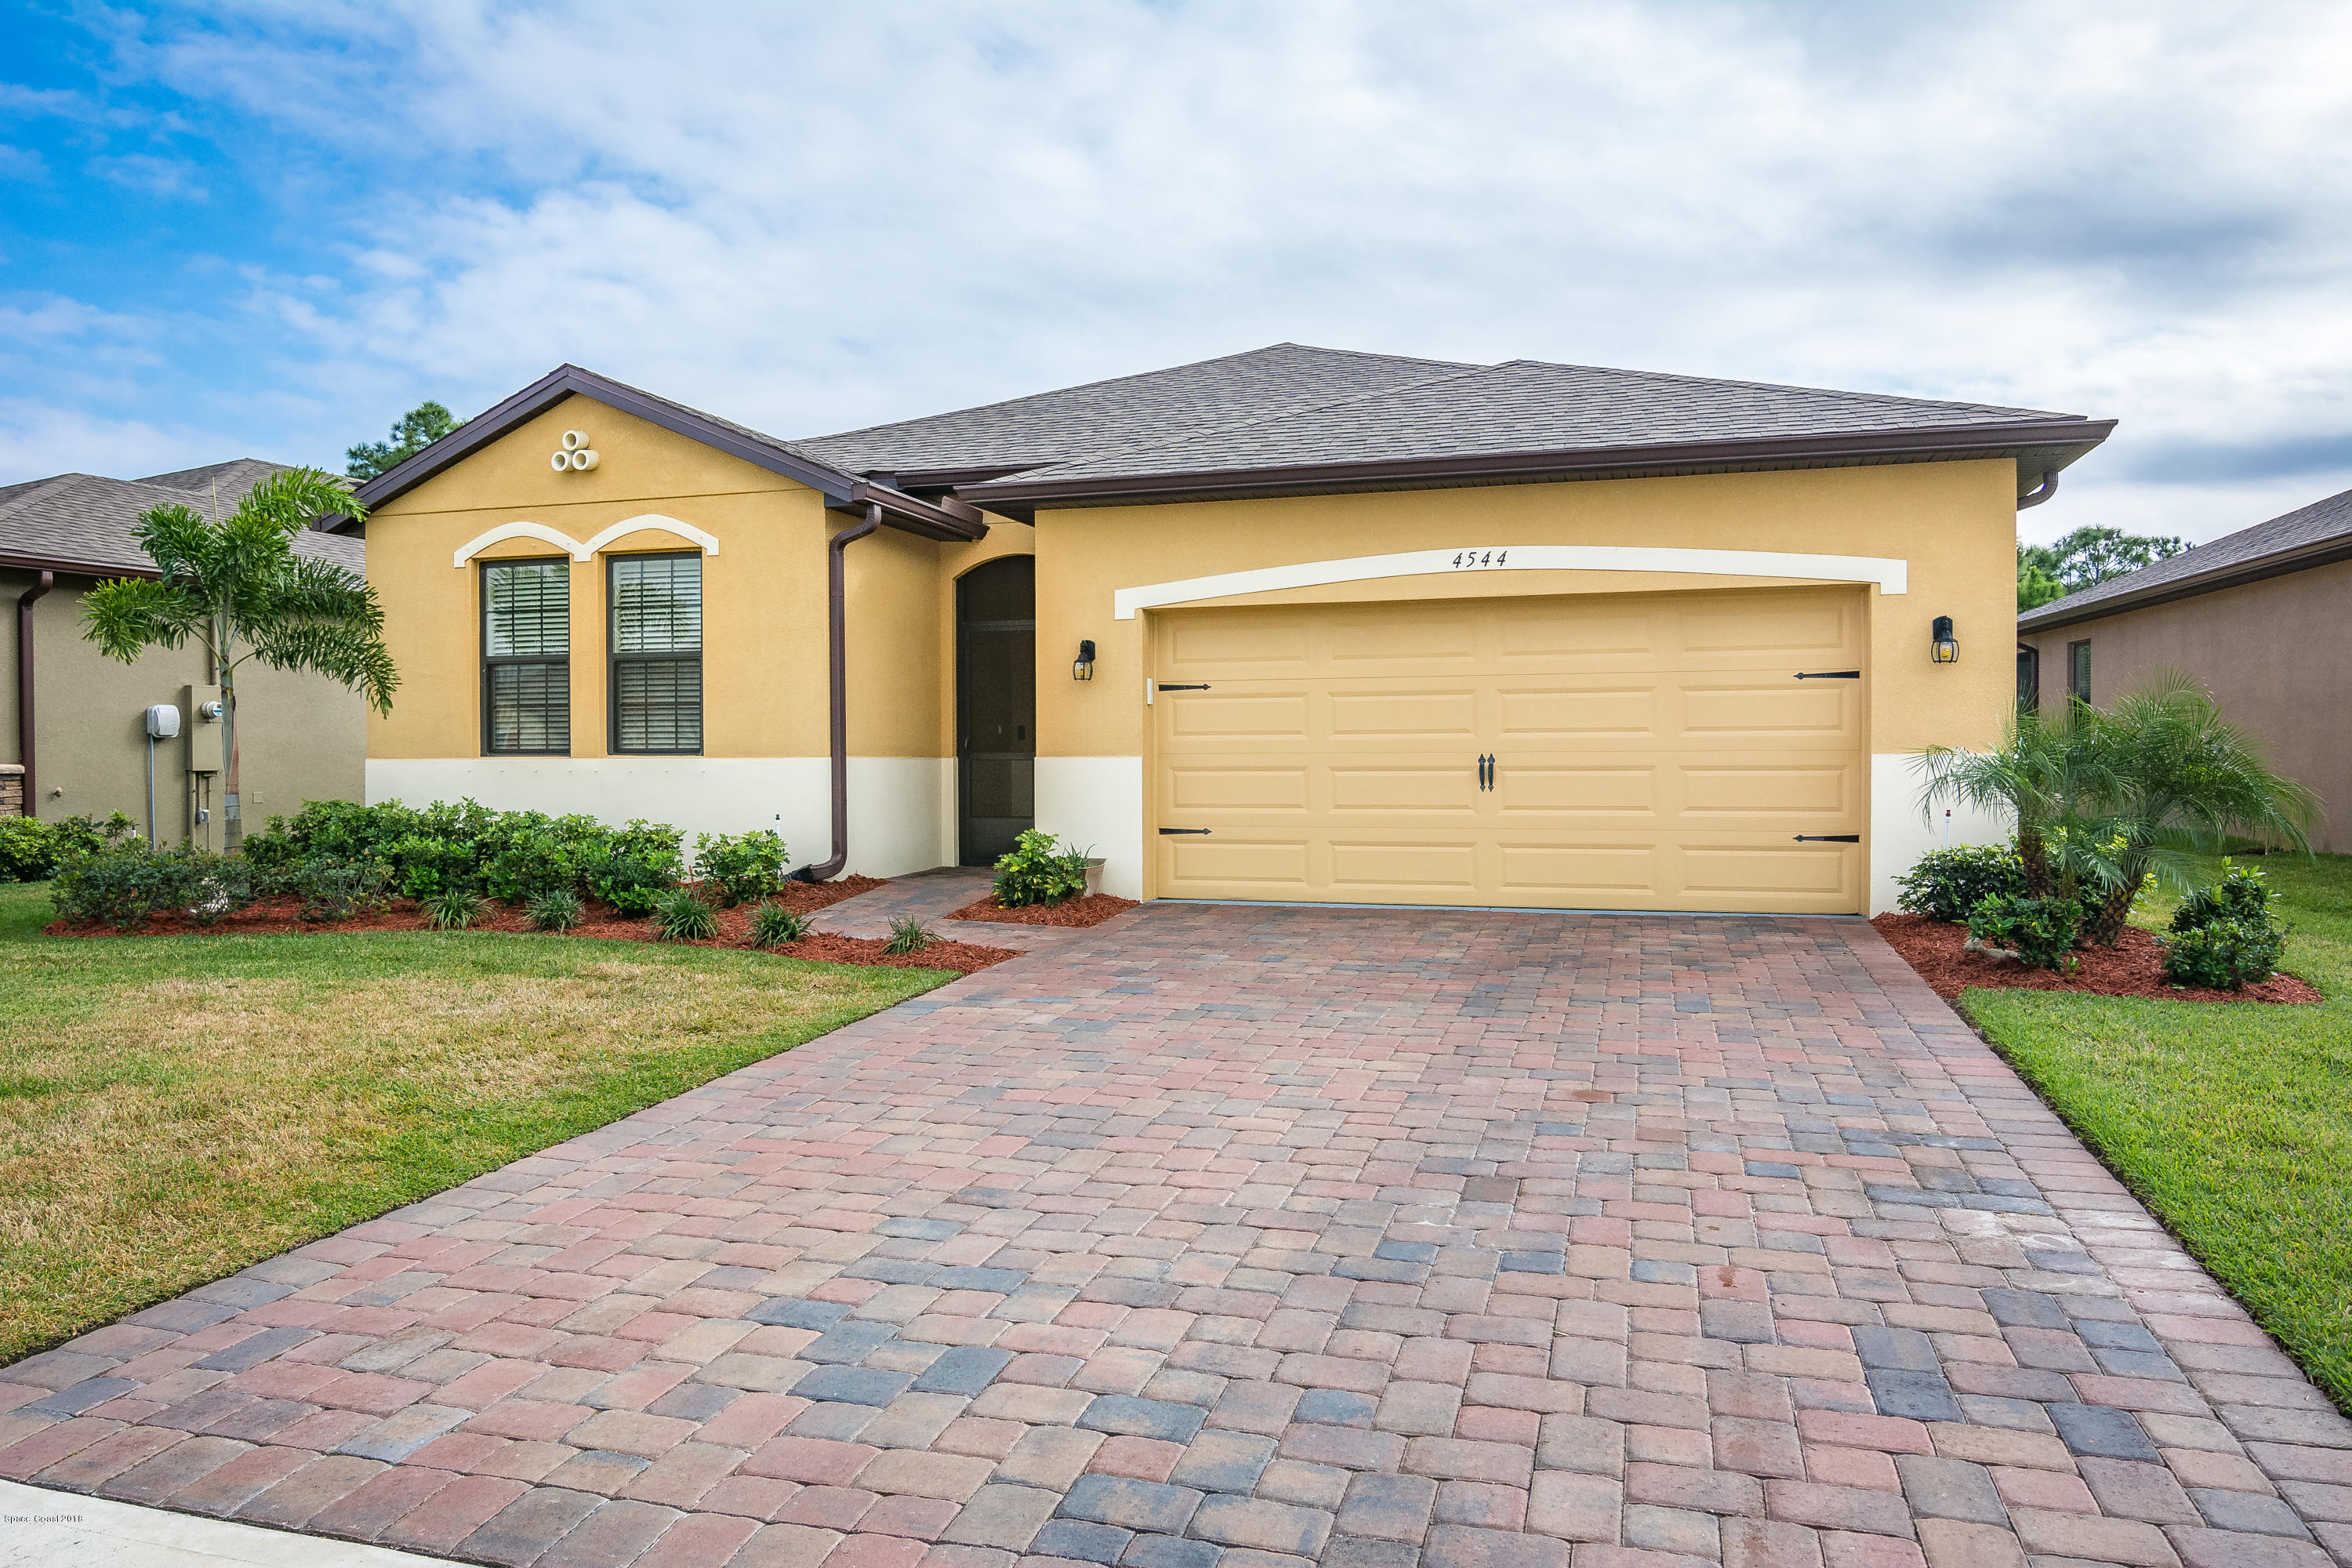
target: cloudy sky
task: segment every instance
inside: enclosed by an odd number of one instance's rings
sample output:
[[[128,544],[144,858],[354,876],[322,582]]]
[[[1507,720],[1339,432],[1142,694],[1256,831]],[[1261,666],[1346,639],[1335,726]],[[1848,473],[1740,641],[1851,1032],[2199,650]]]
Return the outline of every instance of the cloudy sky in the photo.
[[[1926,6],[1853,3],[1444,4],[1439,0],[524,5],[470,0],[316,0],[110,8],[92,0],[0,0],[0,483],[71,468],[130,476],[245,454],[329,465],[425,396],[470,415],[567,359],[783,436],[815,434],[1286,341],[1474,361],[1527,357],[2013,404],[2121,419],[2118,436],[2073,470],[2058,501],[2020,516],[2029,538],[2096,521],[2207,539],[2352,485],[2352,7],[2220,2]]]

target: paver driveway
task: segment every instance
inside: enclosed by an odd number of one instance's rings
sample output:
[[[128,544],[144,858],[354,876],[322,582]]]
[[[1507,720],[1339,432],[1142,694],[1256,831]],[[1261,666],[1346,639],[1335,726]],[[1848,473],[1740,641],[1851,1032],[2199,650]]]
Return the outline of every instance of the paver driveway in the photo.
[[[1867,927],[1854,921],[1613,918],[1155,906],[892,1011],[431,1200],[0,1372],[0,1475],[500,1563],[986,1568],[1051,1559],[1149,1568],[1598,1568],[1609,1564],[2172,1563],[2320,1563],[2351,1547],[2352,1429]]]

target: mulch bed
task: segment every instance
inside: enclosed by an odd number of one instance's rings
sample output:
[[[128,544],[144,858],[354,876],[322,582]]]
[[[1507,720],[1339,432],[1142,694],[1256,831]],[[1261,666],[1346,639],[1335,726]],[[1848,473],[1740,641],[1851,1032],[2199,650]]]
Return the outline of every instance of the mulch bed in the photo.
[[[1870,922],[1943,999],[1954,1001],[1966,987],[2014,988],[2190,1001],[2304,1004],[2323,1002],[2323,994],[2303,980],[2283,973],[2238,991],[2180,987],[2167,978],[2162,969],[2162,951],[2152,933],[2137,927],[2126,927],[2116,949],[2094,947],[2078,951],[2076,973],[2067,975],[1965,951],[1966,926],[1943,922],[1924,915],[1891,913],[1876,917]]]
[[[951,912],[947,919],[1054,927],[1090,927],[1139,906],[1137,901],[1100,893],[1074,898],[1059,904],[1007,908],[998,904],[992,893],[979,900]]]
[[[104,923],[51,922],[45,934],[89,938],[164,935],[342,933],[431,930],[429,922],[415,900],[396,899],[382,909],[341,921],[317,922],[300,920],[299,900],[282,897],[265,899],[208,925],[180,915],[155,919],[127,931]],[[885,953],[885,941],[814,933],[800,942],[763,951],[803,960],[873,966],[951,970],[967,974],[1019,955],[1014,951],[943,941],[905,955]],[[885,885],[884,879],[849,875],[825,883],[792,883],[771,897],[774,902],[806,914]],[[661,940],[652,918],[624,918],[596,900],[583,900],[583,921],[566,936],[653,942]],[[749,949],[748,932],[756,906],[748,903],[716,910],[719,931],[714,939],[676,945]],[[491,900],[471,931],[547,935],[533,929],[525,910]]]

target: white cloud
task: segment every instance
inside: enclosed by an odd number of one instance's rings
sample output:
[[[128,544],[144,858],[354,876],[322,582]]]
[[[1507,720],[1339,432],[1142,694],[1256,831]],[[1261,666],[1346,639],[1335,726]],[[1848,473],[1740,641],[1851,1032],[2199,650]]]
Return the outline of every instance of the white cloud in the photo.
[[[782,434],[812,434],[1289,339],[1453,358],[1538,357],[2016,403],[2122,418],[2120,434],[2021,525],[2036,536],[2100,521],[2210,537],[2342,485],[2352,463],[2308,454],[2352,437],[2352,314],[2339,282],[2352,256],[2352,103],[2339,89],[2352,19],[2341,7],[2171,4],[1896,9],[1693,3],[1529,7],[1494,4],[1002,5],[984,8],[410,3],[396,6],[252,5],[202,27],[153,24],[127,59],[188,95],[263,120],[287,146],[325,149],[372,172],[345,277],[331,286],[258,275],[245,305],[278,328],[287,391],[273,408],[333,450],[425,395],[478,407],[569,359]]]

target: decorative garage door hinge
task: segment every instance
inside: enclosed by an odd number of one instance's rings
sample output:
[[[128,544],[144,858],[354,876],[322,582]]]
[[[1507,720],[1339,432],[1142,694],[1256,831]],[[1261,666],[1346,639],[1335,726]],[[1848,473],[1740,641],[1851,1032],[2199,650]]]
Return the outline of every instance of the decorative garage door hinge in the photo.
[[[1799,679],[1860,679],[1861,671],[1856,669],[1819,672],[1798,672],[1794,678]]]
[[[1160,827],[1157,832],[1161,836],[1199,835],[1202,836],[1209,835],[1213,830],[1202,827]]]
[[[1186,684],[1160,683],[1156,689],[1160,691],[1203,690],[1212,689],[1209,683]]]
[[[1860,834],[1804,835],[1801,834],[1792,837],[1796,842],[1860,843]]]

